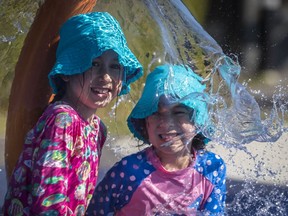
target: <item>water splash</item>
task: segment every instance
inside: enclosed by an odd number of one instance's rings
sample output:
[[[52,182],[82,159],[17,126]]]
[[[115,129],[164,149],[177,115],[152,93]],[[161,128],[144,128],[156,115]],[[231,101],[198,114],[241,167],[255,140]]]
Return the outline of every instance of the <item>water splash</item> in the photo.
[[[229,145],[233,144],[239,146],[256,140],[264,142],[275,142],[283,134],[283,121],[277,114],[278,107],[274,106],[268,119],[262,120],[260,108],[254,97],[250,94],[246,88],[238,82],[241,70],[237,56],[230,57],[224,54],[221,48],[217,43],[201,26],[195,19],[180,0],[171,1],[157,0],[146,0],[145,2],[153,17],[159,26],[163,43],[165,50],[163,54],[165,62],[176,64],[183,64],[188,66],[197,73],[202,76],[209,85],[208,90],[210,97],[206,102],[211,105],[210,112],[211,118],[214,129],[213,134],[210,127],[202,128],[204,135],[213,140]],[[220,76],[220,81],[215,82],[216,76]],[[215,85],[220,87],[215,90]]]
[[[272,101],[273,106],[269,108],[269,114],[263,116],[263,111],[251,92],[247,89],[247,83],[242,84],[238,81],[241,71],[241,67],[238,62],[237,55],[228,56],[224,54],[221,48],[213,38],[203,29],[186,8],[181,1],[175,0],[146,0],[145,2],[153,17],[159,26],[164,47],[164,51],[161,57],[163,62],[188,65],[195,72],[202,76],[207,84],[207,92],[210,96],[202,96],[202,99],[209,104],[209,111],[211,122],[207,125],[201,128],[202,133],[207,137],[219,143],[229,149],[236,149],[235,153],[228,155],[230,165],[239,164],[235,159],[240,152],[247,156],[254,167],[248,173],[243,173],[245,177],[243,183],[235,184],[230,184],[231,187],[241,186],[242,190],[235,193],[233,200],[229,200],[227,207],[227,212],[231,215],[237,215],[240,211],[242,215],[284,215],[288,213],[287,205],[288,201],[287,188],[275,184],[272,191],[262,184],[258,184],[255,180],[267,177],[275,178],[278,173],[270,167],[266,167],[266,162],[258,154],[250,151],[248,144],[255,141],[273,143],[277,141],[287,129],[285,126],[285,115],[287,115],[287,96],[282,89],[280,94],[274,94]],[[165,215],[171,215],[165,208],[165,204],[156,208]],[[254,174],[255,178],[249,178],[250,174]],[[189,96],[195,98],[195,95],[187,95]],[[285,167],[281,170],[285,173]],[[211,124],[214,129],[211,131]]]
[[[219,56],[223,55],[223,52],[221,48],[207,32],[203,30],[202,26],[197,22],[183,3],[179,0],[172,1],[156,0],[145,0],[147,7],[151,13],[151,15],[157,23],[160,29],[163,44],[165,50],[162,57],[165,61],[175,64],[184,64],[190,66],[197,74],[209,75],[213,70],[213,66]]]
[[[245,212],[245,215],[270,216],[268,215],[282,216],[287,215],[287,211],[288,195],[284,188],[279,186],[275,185],[270,186],[269,192],[265,186],[260,184],[258,185],[250,181],[246,181],[241,187],[236,189],[240,192],[235,194],[235,197],[232,202],[227,205],[227,208],[229,208],[229,215],[237,215],[241,212]]]

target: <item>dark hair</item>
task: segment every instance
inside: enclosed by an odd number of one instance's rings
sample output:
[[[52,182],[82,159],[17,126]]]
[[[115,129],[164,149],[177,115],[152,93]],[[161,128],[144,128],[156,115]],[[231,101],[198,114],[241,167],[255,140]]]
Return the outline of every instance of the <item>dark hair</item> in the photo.
[[[66,83],[61,76],[62,75],[58,75],[58,76],[53,77],[53,80],[55,85],[57,89],[57,94],[56,94],[51,102],[52,103],[53,103],[62,99],[64,96],[66,92]],[[71,76],[82,75],[82,89],[84,85],[85,73],[86,71],[80,74],[69,75],[71,78]],[[90,71],[92,68],[91,66]]]
[[[192,140],[192,148],[195,148],[193,149],[198,150],[205,149],[206,145],[205,144],[205,140],[207,139],[202,133],[198,133]]]
[[[57,76],[53,78],[55,85],[57,89],[57,94],[56,94],[51,102],[51,103],[55,103],[57,101],[61,100],[65,94],[66,92],[66,84],[64,80],[59,76]]]

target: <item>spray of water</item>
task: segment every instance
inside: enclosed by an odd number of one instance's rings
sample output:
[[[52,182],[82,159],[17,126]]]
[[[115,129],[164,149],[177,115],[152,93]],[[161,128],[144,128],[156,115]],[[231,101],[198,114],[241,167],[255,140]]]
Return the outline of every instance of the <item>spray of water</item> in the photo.
[[[228,56],[224,54],[221,48],[213,38],[207,33],[195,19],[180,0],[145,0],[146,5],[159,27],[165,51],[160,55],[161,61],[174,64],[184,64],[203,77],[207,85],[207,94],[196,95],[189,95],[186,97],[192,97],[206,102],[209,106],[209,110],[210,122],[198,129],[207,137],[216,142],[221,144],[227,148],[236,149],[245,153],[255,165],[255,170],[250,170],[255,173],[257,178],[265,173],[273,177],[278,174],[265,167],[265,162],[259,160],[259,155],[255,155],[250,152],[246,145],[254,141],[263,142],[276,142],[287,129],[284,124],[285,115],[287,114],[287,102],[285,102],[283,94],[275,94],[273,98],[273,105],[270,109],[270,114],[264,116],[259,104],[245,86],[238,81],[241,71],[241,67],[238,62],[237,55]],[[267,191],[267,187],[259,186],[248,176],[244,181],[242,188],[235,196],[233,200],[227,205],[229,214],[233,215],[245,210],[246,213],[257,215],[285,215],[287,212],[287,190],[283,192],[283,188],[279,188],[275,184],[273,192]],[[174,214],[165,209],[165,204],[157,207],[157,211],[167,215]],[[236,153],[231,153],[229,164],[238,163],[233,159]],[[175,196],[173,200],[177,197],[185,195],[185,190],[183,193]],[[173,82],[173,75],[171,75],[171,82]],[[169,82],[166,87],[169,88]]]
[[[188,65],[195,72],[206,78],[205,80],[209,85],[210,89],[208,89],[209,97],[203,98],[211,106],[210,111],[211,118],[214,130],[212,135],[210,126],[207,132],[203,127],[203,133],[208,137],[218,142],[237,145],[249,143],[255,140],[265,142],[274,142],[282,135],[283,129],[283,121],[279,118],[276,105],[273,109],[270,117],[266,119],[262,120],[260,107],[254,98],[243,85],[238,82],[241,70],[236,56],[235,60],[224,54],[221,48],[217,43],[201,26],[195,19],[180,0],[173,1],[151,0],[145,0],[146,4],[155,20],[158,24],[162,34],[162,40],[165,48],[164,57],[165,61],[169,63]],[[215,82],[215,76],[220,76],[220,81]]]

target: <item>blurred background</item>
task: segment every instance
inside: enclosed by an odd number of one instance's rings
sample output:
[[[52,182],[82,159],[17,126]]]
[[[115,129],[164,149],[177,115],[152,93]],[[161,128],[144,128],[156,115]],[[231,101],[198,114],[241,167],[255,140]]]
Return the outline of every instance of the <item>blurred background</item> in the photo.
[[[200,2],[196,0],[184,0],[184,2],[198,21],[204,28],[220,45],[226,54],[232,53],[238,56],[239,62],[242,67],[241,79],[246,80],[251,79],[251,85],[256,86],[255,89],[259,88],[268,96],[272,96],[273,92],[271,89],[281,81],[286,81],[286,77],[288,65],[288,0],[243,0],[239,1],[219,0],[203,0]],[[0,74],[0,92],[1,127],[0,134],[2,134],[5,127],[5,113],[8,107],[8,100],[12,83],[14,76],[15,65],[17,61],[26,35],[34,19],[36,12],[43,0],[34,1],[30,0],[0,0],[0,9],[0,59],[1,63]],[[120,17],[117,11],[119,9],[111,8],[111,2],[98,0],[95,10],[109,10],[112,14]],[[129,41],[129,30],[124,28],[124,31],[128,39],[128,43],[133,44],[132,37]],[[125,21],[119,19],[120,24],[124,26]]]
[[[236,53],[239,57],[240,64],[243,71],[243,78],[251,78],[253,83],[262,90],[268,96],[272,96],[271,87],[279,84],[280,80],[286,80],[288,69],[288,54],[287,50],[288,46],[288,0],[243,0],[239,1],[217,0],[209,1],[209,7],[204,25],[206,30],[212,35],[221,46],[226,53]]]
[[[272,98],[276,91],[283,91],[284,99],[288,99],[286,94],[288,67],[288,0],[241,0],[236,1],[222,0],[184,0],[183,2],[202,26],[218,43],[226,54],[233,54],[237,56],[242,69],[240,81],[246,84],[260,104],[267,110],[273,105]],[[271,199],[275,207],[269,203],[271,215],[288,215],[288,196],[287,192],[288,182],[287,144],[287,134],[273,146],[268,144],[249,149],[250,154],[244,156],[237,151],[231,150],[227,161],[232,154],[234,158],[230,165],[237,168],[229,174],[230,195],[228,193],[228,202],[240,205],[240,207],[230,211],[232,215],[249,215],[252,211],[245,214],[246,207],[241,206],[241,202],[249,203],[253,207],[255,215],[269,215],[268,211],[257,214],[257,205],[267,205],[267,199],[252,199],[244,195],[236,192],[246,187],[253,191],[257,190],[262,192],[255,195],[265,197],[271,190],[276,188],[278,198]],[[1,207],[6,187],[4,152],[6,122],[10,91],[14,76],[14,71],[23,43],[39,7],[45,1],[41,0],[0,0],[0,103],[0,205]],[[146,49],[148,38],[136,41],[129,34],[133,31],[122,18],[122,14],[128,13],[124,1],[115,0],[115,1],[98,0],[94,11],[108,11],[118,19],[133,50],[134,45]],[[125,122],[127,115],[133,104],[125,103],[123,119],[116,115],[118,126],[114,127],[115,121],[109,120],[110,116],[105,115],[108,111],[112,116],[115,111],[114,105],[98,113],[108,126],[112,137],[116,134],[126,135],[128,133]],[[260,163],[251,159],[251,153],[262,162],[262,157],[258,158],[254,155],[265,154],[265,159],[270,158],[264,165],[273,167],[274,174],[267,177],[267,169],[263,175],[258,173],[253,178],[258,184],[248,187],[248,182],[238,177],[250,175],[248,170],[238,173],[243,165],[255,170]],[[136,93],[131,97],[136,99],[140,92],[146,75],[132,86]],[[146,64],[152,59],[147,57],[147,52],[138,53],[141,63]],[[116,157],[112,161],[104,162],[105,169],[118,159]],[[113,138],[110,147],[115,150],[122,144],[113,143]],[[214,144],[210,146],[222,154],[222,148]],[[134,0],[126,0],[127,5]],[[244,157],[248,157],[246,161],[241,161]],[[120,5],[115,8],[114,3]],[[147,23],[142,26],[148,28]],[[274,154],[268,154],[267,151]]]

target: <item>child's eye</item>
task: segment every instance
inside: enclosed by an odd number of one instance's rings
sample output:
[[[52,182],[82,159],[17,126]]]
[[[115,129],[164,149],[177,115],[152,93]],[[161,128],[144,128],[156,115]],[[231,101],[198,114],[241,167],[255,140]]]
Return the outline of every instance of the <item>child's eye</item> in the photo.
[[[155,112],[151,114],[151,117],[156,118],[157,118],[161,115],[157,112]]]
[[[174,112],[175,117],[176,116],[180,116],[178,117],[182,116],[180,117],[184,116],[182,117],[186,116],[184,117],[188,116],[188,113],[183,111],[178,111]]]
[[[174,114],[186,114],[186,112],[182,111],[175,111]]]
[[[100,63],[98,62],[92,62],[92,66],[95,67],[99,67],[100,65]]]
[[[113,69],[121,69],[121,65],[117,63],[116,64],[112,64],[111,67]]]
[[[151,116],[155,116],[160,114],[157,112],[155,112],[151,114]]]
[[[189,115],[189,111],[186,109],[178,108],[180,109],[175,109],[173,112],[174,115],[182,116],[187,115],[188,116]]]

